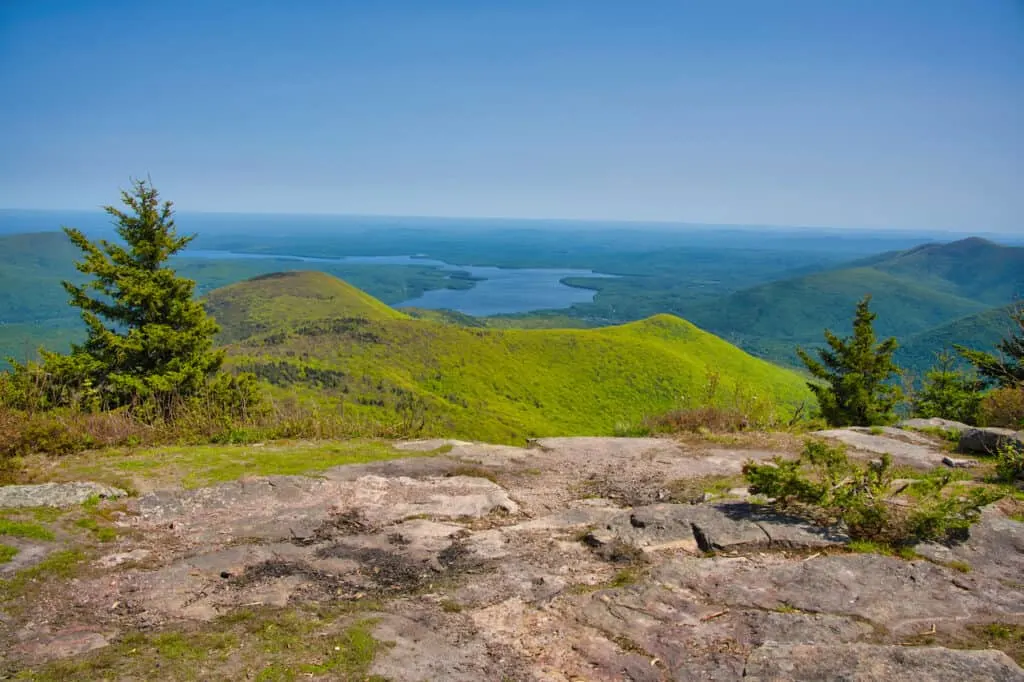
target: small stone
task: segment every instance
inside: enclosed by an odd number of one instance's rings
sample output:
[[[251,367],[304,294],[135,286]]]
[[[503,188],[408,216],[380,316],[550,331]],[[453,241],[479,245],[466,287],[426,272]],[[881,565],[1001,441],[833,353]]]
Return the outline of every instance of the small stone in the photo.
[[[943,458],[942,463],[947,466],[953,468],[969,468],[978,466],[979,464],[978,460],[968,459],[961,459],[947,456]]]

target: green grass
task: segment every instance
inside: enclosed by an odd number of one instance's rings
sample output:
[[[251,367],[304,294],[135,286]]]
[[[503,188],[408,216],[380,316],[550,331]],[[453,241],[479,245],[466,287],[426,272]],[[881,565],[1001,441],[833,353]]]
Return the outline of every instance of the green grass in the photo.
[[[114,528],[100,524],[95,518],[88,517],[80,519],[75,522],[76,527],[84,529],[88,531],[100,542],[109,542],[115,540],[117,536],[117,532]]]
[[[709,374],[715,374],[718,398],[784,414],[811,397],[802,378],[795,373],[760,360],[681,319],[666,314],[633,323],[597,329],[500,330],[465,327],[422,320],[383,318],[309,327],[306,332],[247,339],[231,348],[231,363],[239,369],[253,372],[276,385],[280,398],[310,397],[354,417],[362,415],[383,421],[399,419],[422,422],[427,433],[498,442],[520,442],[523,437],[554,435],[611,435],[619,425],[671,410],[689,401],[705,399]],[[246,295],[247,282],[234,286],[235,298],[260,298],[263,308],[277,310],[273,291],[263,282]],[[230,327],[233,312],[218,321]]]
[[[267,274],[213,291],[206,300],[206,307],[222,326],[221,340],[234,341],[256,333],[290,330],[302,324],[333,318],[404,319],[408,317],[367,294],[330,274],[314,271],[296,271]]]
[[[0,564],[10,562],[19,552],[18,548],[3,544],[0,544]]]
[[[912,547],[902,546],[894,546],[883,543],[866,540],[853,540],[846,545],[847,549],[855,553],[875,554],[898,557],[907,560],[913,560],[920,557],[914,551]]]
[[[72,576],[81,562],[85,560],[85,553],[78,549],[68,549],[52,553],[35,566],[21,570],[9,579],[0,580],[0,603],[9,601],[25,594],[32,585],[42,580],[67,578]]]
[[[241,445],[174,446],[131,450],[117,449],[88,453],[51,462],[46,472],[47,477],[54,480],[93,480],[115,484],[129,480],[133,487],[182,486],[192,488],[233,480],[247,476],[314,474],[335,466],[435,454],[396,450],[388,443],[363,440],[348,440],[327,442],[273,442],[264,444]]]
[[[600,583],[592,584],[581,583],[574,585],[569,588],[570,593],[575,594],[588,594],[600,590],[622,588],[636,583],[640,578],[642,574],[639,569],[630,567],[618,570],[609,580]]]
[[[4,518],[0,518],[0,536],[17,537],[23,538],[49,541],[54,539],[54,533],[43,526],[36,523],[12,520]]]
[[[14,678],[44,682],[74,679],[160,679],[173,680],[250,679],[265,681],[291,681],[312,678],[362,682],[379,678],[368,676],[368,669],[384,644],[373,637],[374,619],[362,617],[354,620],[341,609],[262,609],[234,611],[206,624],[190,629],[181,628],[154,633],[132,632],[104,649],[22,672]]]

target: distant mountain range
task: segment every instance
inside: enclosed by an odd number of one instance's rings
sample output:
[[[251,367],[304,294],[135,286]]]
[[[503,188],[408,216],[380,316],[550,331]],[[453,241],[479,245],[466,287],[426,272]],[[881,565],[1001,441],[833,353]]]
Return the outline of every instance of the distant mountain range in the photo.
[[[880,336],[895,336],[908,346],[900,354],[901,360],[917,371],[930,365],[935,353],[955,343],[986,349],[1005,332],[1005,306],[1024,293],[1024,247],[1005,246],[980,238],[970,238],[946,244],[927,244],[904,251],[885,253],[829,270],[763,284],[679,311],[694,323],[758,355],[786,363],[795,363],[795,347],[821,344],[823,328],[848,334],[855,302],[866,294],[873,295],[872,308],[878,315],[875,329]]]
[[[891,251],[821,270],[805,271],[719,297],[683,298],[666,294],[657,284],[671,280],[668,270],[661,270],[642,287],[622,288],[627,279],[590,280],[614,288],[598,292],[596,304],[521,316],[479,319],[445,311],[410,311],[413,315],[467,326],[515,328],[594,326],[587,310],[612,305],[621,316],[611,321],[632,320],[663,312],[677,315],[757,356],[785,365],[799,366],[794,348],[820,345],[824,328],[847,334],[856,300],[872,293],[878,336],[896,336],[902,344],[897,360],[919,374],[932,364],[935,353],[957,344],[987,350],[1007,332],[1007,306],[1024,293],[1024,247],[1002,245],[976,237],[943,244],[927,244],[901,251]],[[60,232],[0,236],[0,367],[8,354],[23,360],[39,345],[62,350],[82,333],[77,311],[70,308],[59,280],[79,278],[73,262],[81,256]],[[237,340],[229,334],[266,331],[267,320],[280,319],[273,305],[290,306],[284,292],[288,281],[271,278],[249,281],[243,290],[252,298],[246,303],[231,299],[239,290],[228,287],[211,296],[211,306],[229,322],[224,341]],[[402,301],[422,291],[451,285],[445,274],[427,267],[357,266],[321,266],[388,302]],[[183,273],[198,280],[200,294],[253,276],[296,267],[296,262],[265,260],[185,260],[177,263]],[[338,299],[355,300],[341,280],[329,278],[320,309],[332,309]],[[390,316],[405,317],[368,295],[369,307],[380,306]],[[716,267],[726,276],[729,252],[723,251]],[[265,301],[252,293],[265,286],[276,293]],[[305,301],[302,306],[312,319],[322,312]],[[740,259],[735,268],[756,267],[756,262]]]

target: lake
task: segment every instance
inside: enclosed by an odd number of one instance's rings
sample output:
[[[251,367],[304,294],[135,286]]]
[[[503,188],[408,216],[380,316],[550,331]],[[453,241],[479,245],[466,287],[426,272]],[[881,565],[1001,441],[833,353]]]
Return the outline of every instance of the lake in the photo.
[[[475,316],[522,313],[538,310],[567,308],[574,304],[592,302],[595,294],[593,290],[571,287],[562,283],[562,279],[579,277],[594,278],[608,278],[614,276],[583,269],[520,268],[503,268],[488,266],[454,265],[438,260],[415,256],[354,256],[339,258],[300,257],[281,254],[255,254],[218,250],[190,250],[185,257],[211,259],[274,259],[318,263],[427,266],[451,272],[465,272],[477,280],[471,289],[441,289],[429,291],[418,297],[397,303],[395,307],[409,306],[430,309],[449,309]]]

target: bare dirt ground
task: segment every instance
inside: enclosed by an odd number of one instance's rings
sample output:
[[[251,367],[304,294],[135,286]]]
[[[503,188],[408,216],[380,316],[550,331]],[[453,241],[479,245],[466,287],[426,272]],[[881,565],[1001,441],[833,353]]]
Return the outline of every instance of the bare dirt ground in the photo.
[[[541,680],[1024,680],[1024,672],[1007,652],[1020,656],[1024,637],[1024,525],[991,508],[966,543],[952,548],[928,546],[914,560],[849,551],[847,538],[747,502],[739,475],[743,462],[796,452],[801,442],[791,436],[747,436],[712,439],[545,438],[526,448],[446,441],[407,442],[396,447],[415,452],[450,446],[446,454],[339,467],[318,476],[260,476],[193,490],[158,490],[135,498],[100,503],[119,536],[69,571],[34,575],[24,560],[8,583],[0,624],[1,678],[246,679]],[[831,433],[867,457],[888,450],[919,466],[938,465],[945,453],[939,440],[907,432],[875,433]],[[18,540],[40,566],[60,554],[59,540]]]

